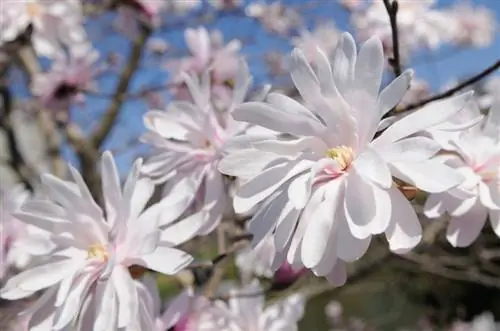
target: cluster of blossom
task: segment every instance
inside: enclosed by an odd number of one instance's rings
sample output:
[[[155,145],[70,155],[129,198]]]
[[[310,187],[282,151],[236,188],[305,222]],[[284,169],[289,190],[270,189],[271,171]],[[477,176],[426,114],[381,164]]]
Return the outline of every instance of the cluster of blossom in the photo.
[[[482,115],[468,92],[431,103],[405,116],[388,116],[403,99],[414,75],[409,69],[380,91],[385,62],[382,40],[370,37],[358,51],[352,35],[342,33],[331,58],[317,45],[309,58],[298,47],[292,51],[289,69],[292,80],[301,97],[301,102],[266,88],[251,96],[252,77],[244,60],[235,55],[234,47],[214,47],[205,29],[186,31],[186,40],[193,56],[183,62],[178,77],[190,96],[170,103],[166,109],[152,110],[145,114],[144,123],[148,132],[140,139],[154,148],[153,156],[144,163],[138,158],[122,186],[112,154],[105,151],[101,163],[103,208],[97,204],[78,171],[70,166],[72,182],[47,174],[43,175],[41,188],[30,198],[18,189],[5,193],[10,197],[2,208],[2,225],[10,228],[8,244],[20,233],[17,224],[36,229],[36,235],[22,235],[17,247],[32,257],[23,272],[8,278],[0,293],[1,298],[12,300],[30,297],[42,289],[44,294],[26,312],[28,330],[165,330],[180,323],[190,330],[237,330],[252,324],[252,331],[294,328],[303,311],[303,297],[293,296],[264,309],[263,291],[252,276],[272,277],[282,282],[292,282],[307,269],[340,287],[347,281],[346,264],[362,257],[368,249],[372,236],[384,233],[392,252],[399,254],[408,252],[421,241],[422,227],[415,211],[405,194],[408,186],[430,193],[425,208],[428,217],[438,217],[447,212],[452,217],[446,234],[453,246],[468,246],[479,235],[488,215],[495,231],[500,237],[500,102],[495,102],[487,116]],[[252,239],[251,251],[242,251],[238,257],[244,288],[230,291],[228,303],[208,300],[193,290],[185,290],[161,315],[156,286],[144,274],[149,270],[172,276],[191,265],[193,257],[176,247],[196,237],[209,234],[226,218],[235,218],[249,218],[246,228]],[[225,107],[218,107],[213,98],[214,86],[220,83],[219,75],[232,82]],[[218,72],[217,57],[221,53],[236,59],[228,77]],[[148,206],[155,185],[162,185],[163,195],[158,202]],[[258,261],[251,270],[247,268],[251,260]],[[9,264],[18,259],[4,259]]]
[[[344,315],[343,308],[340,302],[336,301],[330,301],[325,308],[325,311],[328,321],[331,326],[330,331],[376,331],[378,328],[372,326],[366,321],[360,318],[348,317]],[[450,325],[444,328],[440,328],[440,330],[447,331],[496,331],[500,330],[500,323],[496,323],[492,314],[488,312],[485,312],[474,317],[472,321],[468,322],[457,320]],[[415,327],[407,327],[399,328],[398,331],[431,331],[436,329],[431,322],[424,318],[419,321]]]
[[[463,2],[449,8],[434,8],[436,0],[424,0],[420,1],[399,1],[397,19],[399,34],[399,46],[403,59],[408,59],[411,53],[421,48],[435,49],[443,43],[451,43],[458,46],[468,46],[481,47],[489,45],[493,40],[497,29],[494,15],[487,7],[473,7],[470,2]],[[389,17],[382,1],[371,1],[360,4],[352,5],[352,12],[351,21],[357,31],[357,36],[363,41],[374,35],[379,36],[383,43],[385,53],[389,56],[393,55],[392,35]]]

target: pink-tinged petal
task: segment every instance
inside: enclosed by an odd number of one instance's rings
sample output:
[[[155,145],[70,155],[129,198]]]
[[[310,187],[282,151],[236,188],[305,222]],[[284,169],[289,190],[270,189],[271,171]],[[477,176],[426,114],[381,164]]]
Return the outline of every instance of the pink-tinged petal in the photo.
[[[414,73],[411,69],[404,72],[383,89],[378,98],[378,107],[380,110],[380,116],[383,116],[395,107],[396,107],[410,87],[411,81]]]
[[[302,260],[305,267],[310,268],[316,267],[321,261],[326,249],[329,237],[334,236],[336,231],[337,223],[334,216],[337,209],[341,204],[344,197],[344,181],[340,178],[325,185],[325,191],[323,199],[318,206],[315,211],[311,216],[311,220],[307,227],[302,241],[301,252]]]
[[[301,113],[293,113],[281,108],[276,108],[268,104],[260,102],[247,102],[237,107],[232,113],[235,120],[242,121],[262,126],[269,129],[282,133],[287,133],[299,136],[322,136],[326,129],[319,120],[315,120]]]
[[[137,313],[138,305],[137,298],[137,294],[133,280],[128,270],[122,266],[118,266],[114,268],[109,281],[113,284],[117,302],[118,302],[118,307],[117,326],[120,328],[125,327],[131,324]]]
[[[343,206],[345,213],[347,222],[352,233],[357,239],[364,239],[371,235],[370,230],[370,224],[376,215],[377,207],[374,195],[373,186],[365,182],[363,178],[359,176],[355,170],[351,170],[346,180],[346,185],[345,198]],[[363,208],[360,208],[359,202],[363,200]]]
[[[281,164],[265,170],[251,180],[242,185],[234,197],[234,208],[237,213],[245,213],[251,210],[255,206],[273,193],[280,186],[294,176],[310,168],[311,162],[304,160],[299,160],[283,164]]]
[[[354,89],[366,92],[372,100],[377,100],[382,77],[382,75],[385,65],[385,59],[383,54],[382,43],[378,37],[371,37],[370,39],[363,43],[359,51],[355,66],[354,81]],[[376,116],[379,117],[378,113]]]
[[[182,292],[172,300],[169,304],[167,310],[161,315],[160,319],[165,327],[166,330],[172,327],[177,323],[178,323],[182,316],[187,313],[191,303],[192,295],[191,291],[188,289]]]
[[[434,102],[403,118],[395,123],[382,133],[374,143],[378,146],[390,143],[409,136],[413,134],[427,129],[437,125],[447,120],[463,109],[472,96],[473,92],[468,92],[443,100]]]
[[[188,266],[193,260],[192,256],[180,250],[173,248],[161,246],[158,246],[156,250],[152,253],[148,255],[143,256],[139,259],[132,260],[137,264],[144,267],[167,275],[171,275],[176,273]]]
[[[383,188],[387,188],[391,187],[392,183],[392,177],[388,166],[385,160],[381,158],[377,152],[369,148],[367,148],[356,158],[352,165],[356,170],[362,177]]]
[[[422,190],[431,193],[439,193],[447,191],[459,185],[465,180],[464,176],[454,169],[437,161],[432,160],[422,161],[423,162],[414,163],[398,161],[391,164],[391,168],[392,172],[395,177],[413,185]]]
[[[447,238],[451,245],[455,247],[467,247],[478,237],[486,221],[488,210],[477,201],[469,211],[461,216],[453,216],[451,219],[447,229]]]
[[[347,262],[352,262],[362,257],[367,251],[371,241],[371,235],[364,239],[359,239],[355,237],[351,233],[344,214],[343,210],[338,210],[336,216],[336,222],[338,222],[338,226],[336,236],[336,246],[335,250],[339,258]]]
[[[204,226],[207,216],[207,212],[202,210],[181,220],[174,224],[167,227],[162,228],[160,240],[161,244],[166,246],[173,247],[177,246],[195,237],[199,233],[200,229]]]
[[[491,210],[500,210],[500,199],[495,199],[494,193],[493,191],[499,189],[494,185],[487,186],[484,182],[479,182],[479,198],[481,203],[486,207]]]
[[[93,331],[106,331],[116,329],[117,325],[118,309],[118,305],[123,303],[116,303],[117,295],[112,281],[107,281],[103,282],[98,282],[96,286],[96,293],[95,295],[99,298],[97,303],[95,321],[94,320]],[[123,287],[122,291],[126,290]]]
[[[326,275],[326,278],[329,283],[337,287],[342,286],[346,283],[347,279],[347,274],[346,263],[340,260],[337,260],[336,264],[328,275]]]
[[[388,228],[385,232],[391,251],[400,254],[406,253],[416,246],[420,242],[422,235],[422,227],[415,211],[408,200],[406,198],[397,188],[393,187],[390,191],[392,202],[392,218]]]
[[[431,158],[441,150],[441,146],[434,140],[424,137],[412,137],[397,141],[394,143],[378,147],[377,151],[384,160],[386,162],[395,162],[399,161],[408,162],[419,162],[427,160]]]

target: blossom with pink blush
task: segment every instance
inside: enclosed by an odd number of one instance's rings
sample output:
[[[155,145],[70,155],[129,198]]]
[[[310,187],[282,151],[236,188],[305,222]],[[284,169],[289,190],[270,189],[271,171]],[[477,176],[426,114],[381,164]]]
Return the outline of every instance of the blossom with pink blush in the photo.
[[[398,1],[398,29],[400,37],[400,52],[403,59],[408,59],[410,52],[418,48],[423,47],[433,49],[437,48],[441,43],[446,41],[444,37],[449,28],[450,22],[450,17],[443,12],[432,8],[436,0],[423,0],[421,1]],[[352,22],[357,32],[357,36],[362,40],[366,40],[373,36],[379,37],[382,42],[386,56],[393,57],[392,42],[392,31],[388,14],[382,1],[373,1],[370,6],[361,10],[355,11],[351,17]]]
[[[479,235],[488,217],[495,233],[500,237],[500,102],[498,99],[491,109],[487,117],[483,118],[480,122],[459,135],[451,136],[446,144],[453,147],[451,153],[436,157],[442,159],[444,163],[456,168],[467,180],[457,188],[444,192],[430,195],[424,207],[425,215],[431,218],[436,218],[446,213],[451,216],[450,222],[447,229],[447,239],[453,246],[460,247],[469,246]],[[452,123],[449,127],[457,127],[456,123]],[[476,109],[476,114],[480,112]]]
[[[191,55],[187,57],[168,62],[167,66],[173,73],[173,77],[172,81],[176,86],[171,90],[176,100],[191,100],[187,91],[187,87],[184,83],[183,78],[183,73],[194,75],[200,77],[208,70],[211,81],[211,98],[215,105],[219,109],[224,109],[229,105],[232,95],[232,86],[239,69],[239,52],[241,48],[241,42],[237,40],[233,40],[226,44],[224,44],[221,33],[215,31],[210,34],[203,26],[196,29],[186,29],[184,34],[186,42]]]
[[[232,10],[241,6],[242,2],[242,0],[210,0],[210,4],[215,8],[218,10]]]
[[[302,50],[307,59],[311,62],[313,61],[316,54],[316,48],[319,47],[329,56],[332,54],[336,47],[340,36],[340,32],[332,22],[327,22],[317,26],[312,32],[305,30],[300,31],[300,36],[292,39],[292,44],[296,47]]]
[[[446,12],[453,18],[452,23],[449,30],[451,42],[462,46],[485,47],[490,45],[493,41],[495,37],[496,27],[496,23],[494,13],[486,7],[482,6],[473,7],[471,3],[463,1],[459,3]]]
[[[168,0],[167,3],[167,10],[173,13],[178,14],[185,14],[201,5],[201,1],[199,0]]]
[[[289,287],[303,275],[307,272],[307,268],[296,268],[291,265],[286,261],[275,271],[272,281],[273,287],[278,289],[285,288]]]
[[[83,25],[83,20],[81,4],[79,0],[20,0],[16,1],[4,0],[0,0],[0,45],[6,42],[13,41],[19,36],[23,34],[30,25],[34,28],[31,38],[36,54],[52,58],[60,54],[64,48],[69,48],[70,52],[80,53],[82,48],[88,48],[89,43]]]
[[[165,184],[164,191],[168,198],[168,192],[179,190],[180,186],[186,190],[188,198],[184,207],[184,212],[196,212],[185,220],[191,225],[191,230],[200,234],[208,234],[219,224],[220,220],[225,213],[230,212],[229,193],[230,182],[216,169],[222,154],[222,148],[229,137],[242,134],[249,126],[232,120],[231,112],[218,112],[211,101],[209,75],[207,71],[203,76],[201,82],[194,76],[184,76],[185,82],[195,103],[183,101],[171,102],[166,110],[154,110],[147,113],[144,117],[144,123],[149,131],[140,139],[156,148],[152,157],[145,163],[142,172],[158,184]],[[240,71],[235,81],[235,87],[232,97],[230,110],[243,101],[252,82],[246,63],[241,58]],[[198,221],[193,223],[193,217]]]
[[[98,52],[94,50],[84,55],[76,57],[69,55],[62,57],[57,57],[53,63],[51,69],[47,72],[36,75],[33,80],[31,88],[34,95],[37,96],[41,104],[46,108],[60,114],[65,114],[68,110],[72,102],[81,101],[83,97],[82,91],[90,87],[96,72],[93,67],[99,57]]]
[[[268,4],[262,1],[256,1],[248,5],[245,11],[247,16],[257,19],[262,23],[264,27],[272,32],[282,35],[288,35],[290,31],[298,27],[302,24],[302,19],[299,13],[292,8],[286,6],[280,1],[276,1],[270,4]]]
[[[338,0],[338,1],[342,6],[348,10],[353,11],[360,8],[363,4],[364,2],[360,0]]]

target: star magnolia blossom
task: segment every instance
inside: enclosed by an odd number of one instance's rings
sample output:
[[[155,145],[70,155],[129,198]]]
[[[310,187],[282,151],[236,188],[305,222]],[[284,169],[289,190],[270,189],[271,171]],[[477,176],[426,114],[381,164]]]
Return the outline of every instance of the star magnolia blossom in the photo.
[[[25,268],[36,255],[47,253],[52,247],[48,240],[48,236],[34,227],[23,223],[14,217],[14,213],[18,211],[22,205],[29,199],[30,193],[25,189],[24,185],[18,185],[2,191],[0,204],[0,279],[4,277],[5,273],[12,267],[19,269]]]
[[[280,35],[287,35],[292,30],[298,27],[302,24],[302,19],[298,12],[292,8],[286,6],[280,1],[275,1],[269,4],[263,1],[257,1],[249,4],[245,10],[247,16],[257,19],[269,30]]]
[[[147,161],[142,170],[144,174],[153,179],[157,184],[166,182],[165,192],[167,196],[180,185],[188,187],[191,199],[185,208],[192,206],[195,212],[201,212],[205,214],[205,223],[199,230],[201,234],[206,234],[212,231],[218,224],[223,214],[228,207],[228,190],[229,182],[217,169],[218,162],[222,156],[222,147],[225,141],[230,137],[244,132],[248,125],[243,123],[234,121],[230,116],[230,112],[222,113],[215,111],[210,101],[210,88],[208,76],[206,73],[200,87],[192,78],[186,77],[186,82],[194,100],[194,104],[182,101],[172,102],[166,111],[149,111],[144,118],[145,126],[150,131],[141,138],[143,142],[148,143],[155,147],[158,153]],[[252,80],[246,65],[242,60],[240,67],[240,73],[236,83],[232,108],[243,101]]]
[[[176,325],[188,311],[193,294],[191,289],[187,289],[183,291],[168,303],[167,309],[162,313],[161,311],[162,307],[161,300],[156,281],[151,275],[145,275],[140,283],[141,295],[143,295],[146,305],[144,306],[145,310],[144,314],[152,316],[153,323],[147,331],[167,331]]]
[[[333,23],[329,22],[328,23],[319,25],[314,31],[310,32],[306,30],[301,30],[300,37],[292,39],[292,44],[301,50],[309,61],[313,62],[316,55],[316,48],[318,47],[322,49],[328,56],[332,54],[335,49],[340,36],[340,32]]]
[[[265,307],[265,297],[262,289],[257,280],[254,281],[240,289],[233,289],[229,291],[229,299],[227,303],[221,301],[217,301],[212,305],[207,308],[201,313],[196,327],[192,327],[191,331],[211,331],[215,330],[226,331],[268,331],[291,330],[297,330],[297,324],[304,314],[304,306],[305,302],[303,296],[299,294],[294,294],[280,301],[269,306]]]
[[[39,290],[48,289],[31,310],[30,329],[48,323],[55,331],[75,326],[75,330],[114,330],[131,326],[144,303],[132,278],[140,275],[144,267],[166,274],[174,274],[192,262],[192,256],[172,247],[168,238],[176,242],[178,233],[166,231],[162,234],[159,228],[160,222],[169,222],[171,205],[157,203],[142,212],[153,192],[154,185],[148,179],[139,179],[141,160],[135,162],[122,191],[114,159],[108,151],[102,155],[102,184],[106,215],[93,199],[80,174],[74,168],[69,167],[75,183],[64,181],[48,174],[42,177],[43,188],[49,199],[33,199],[25,203],[19,212],[14,214],[19,220],[50,232],[55,247],[48,259],[9,279],[0,293],[2,298],[11,300],[26,297]],[[147,321],[142,321],[135,330],[149,331]],[[88,318],[87,314],[92,314],[93,318]]]
[[[87,49],[89,45],[85,31],[82,25],[83,21],[80,1],[76,0],[20,0],[16,1],[6,0],[0,0],[0,45],[5,42],[13,41],[19,36],[24,33],[29,25],[33,26],[32,42],[38,55],[46,56],[51,58],[59,54],[62,50],[63,44],[76,54],[81,54],[82,49]]]
[[[425,215],[432,218],[438,217],[447,212],[451,217],[447,232],[447,239],[454,246],[464,247],[470,245],[478,236],[486,221],[488,214],[494,232],[500,237],[500,100],[490,110],[487,117],[482,122],[459,135],[451,138],[450,145],[455,146],[451,155],[446,155],[446,163],[460,171],[467,179],[460,187],[470,192],[470,196],[455,195],[453,191],[430,195],[425,206]]]
[[[407,252],[421,240],[421,226],[413,208],[393,182],[392,176],[429,192],[443,192],[460,184],[465,178],[447,166],[430,159],[440,148],[436,142],[424,137],[410,137],[415,133],[445,121],[462,109],[472,94],[468,93],[432,104],[396,122],[372,141],[382,117],[398,103],[408,88],[412,73],[408,70],[391,83],[379,94],[384,62],[382,46],[379,39],[373,38],[366,42],[357,55],[355,43],[351,35],[343,34],[331,66],[324,53],[319,50],[314,72],[301,52],[295,49],[292,54],[291,76],[306,105],[301,104],[283,95],[270,93],[266,102],[248,102],[233,110],[233,118],[291,135],[289,139],[276,139],[275,135],[246,136],[232,139],[233,151],[218,164],[221,172],[234,176],[250,173],[256,175],[242,185],[233,200],[236,213],[243,213],[262,203],[250,222],[249,231],[253,236],[253,243],[258,244],[269,233],[273,234],[277,252],[283,252],[289,263],[296,267],[304,266],[335,283],[342,284],[345,280],[345,261],[353,261],[362,256],[367,249],[372,235],[385,232],[391,249],[396,252]]]
[[[237,40],[232,40],[226,45],[224,45],[221,34],[215,31],[211,35],[203,26],[196,29],[187,28],[184,34],[186,43],[191,54],[191,56],[175,61],[167,63],[167,67],[173,68],[174,72],[173,82],[178,85],[173,90],[174,95],[176,100],[192,100],[188,90],[184,83],[183,73],[201,76],[208,70],[210,74],[211,82],[211,93],[218,109],[223,109],[230,105],[232,94],[232,86],[239,70],[239,52],[241,48],[241,42]]]
[[[98,59],[100,54],[93,50],[83,55],[76,57],[70,55],[57,57],[53,63],[51,70],[45,73],[41,73],[35,76],[31,87],[33,94],[39,98],[41,104],[45,107],[60,114],[66,114],[70,106],[72,101],[84,100],[82,90],[90,88],[92,82],[96,72],[93,67]]]
[[[421,0],[419,1],[398,1],[398,29],[400,37],[400,51],[403,58],[408,58],[411,51],[422,46],[433,49],[437,47],[440,43],[444,42],[443,37],[449,29],[450,22],[451,18],[444,13],[432,8],[436,0]],[[370,6],[363,10],[355,11],[351,17],[354,26],[360,39],[365,40],[375,35],[379,37],[382,41],[386,55],[392,56],[392,32],[389,17],[382,1],[372,1]]]

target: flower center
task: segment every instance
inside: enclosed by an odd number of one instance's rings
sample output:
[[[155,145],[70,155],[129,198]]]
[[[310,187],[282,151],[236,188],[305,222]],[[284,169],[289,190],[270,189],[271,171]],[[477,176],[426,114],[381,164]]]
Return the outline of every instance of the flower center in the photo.
[[[35,2],[31,1],[27,3],[26,4],[26,10],[28,14],[31,18],[34,18],[42,15],[43,11],[41,6]]]
[[[106,249],[103,245],[97,244],[89,247],[88,252],[87,250],[88,255],[88,259],[95,259],[101,261],[105,261],[108,259],[109,255]]]
[[[353,150],[351,147],[343,146],[343,145],[338,147],[326,150],[325,156],[332,159],[337,161],[339,164],[341,168],[341,170],[344,170],[352,163],[353,159]]]

